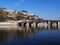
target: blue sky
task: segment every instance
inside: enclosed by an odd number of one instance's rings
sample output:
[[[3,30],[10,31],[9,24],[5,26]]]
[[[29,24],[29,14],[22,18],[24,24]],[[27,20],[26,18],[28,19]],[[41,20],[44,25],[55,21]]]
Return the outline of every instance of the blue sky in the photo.
[[[46,19],[50,19],[48,20],[52,19],[55,20],[53,19],[58,20],[60,20],[60,0],[0,0],[0,7],[4,7],[8,9],[15,10],[25,10],[29,12],[29,13],[33,13],[37,15],[41,18]]]

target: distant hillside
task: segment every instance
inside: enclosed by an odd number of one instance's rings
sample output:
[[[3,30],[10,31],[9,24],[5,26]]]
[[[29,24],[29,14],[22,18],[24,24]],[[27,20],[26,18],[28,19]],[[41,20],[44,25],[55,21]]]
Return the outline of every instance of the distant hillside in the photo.
[[[40,18],[34,14],[28,13],[28,12],[24,10],[20,11],[17,11],[9,10],[5,8],[0,8],[0,22],[3,21],[11,20],[15,21],[22,20],[42,20],[44,19]]]

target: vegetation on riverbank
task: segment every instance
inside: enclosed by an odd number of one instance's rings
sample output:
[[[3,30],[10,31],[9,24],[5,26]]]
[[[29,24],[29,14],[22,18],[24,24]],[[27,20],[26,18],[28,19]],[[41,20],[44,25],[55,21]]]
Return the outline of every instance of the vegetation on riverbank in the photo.
[[[19,11],[7,10],[9,9],[4,8],[0,8],[0,22],[3,21],[12,20],[16,21],[21,20],[42,20],[44,19],[40,18],[34,14],[30,14],[26,11],[25,10]]]

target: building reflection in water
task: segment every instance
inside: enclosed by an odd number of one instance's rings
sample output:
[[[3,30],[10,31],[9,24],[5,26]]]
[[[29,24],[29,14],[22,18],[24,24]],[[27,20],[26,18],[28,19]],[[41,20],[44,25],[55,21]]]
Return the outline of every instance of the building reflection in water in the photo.
[[[43,29],[47,29],[43,27],[44,28],[36,27],[37,28],[31,27],[18,27],[18,29],[16,30],[12,29],[14,30],[6,29],[0,29],[0,41],[3,41],[15,38],[25,38],[33,35],[39,32],[45,30]]]

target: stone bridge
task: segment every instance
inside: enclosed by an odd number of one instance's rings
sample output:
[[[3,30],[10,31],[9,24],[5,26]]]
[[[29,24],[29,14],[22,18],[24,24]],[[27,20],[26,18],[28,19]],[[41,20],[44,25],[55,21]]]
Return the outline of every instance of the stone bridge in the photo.
[[[28,20],[24,21],[18,21],[18,26],[21,27],[21,26],[24,27],[31,27],[36,28],[37,27],[42,28],[55,29],[60,29],[60,20],[45,20],[41,21],[37,20],[38,21],[31,21]]]

